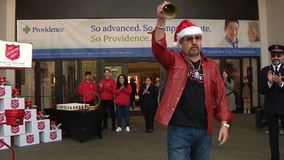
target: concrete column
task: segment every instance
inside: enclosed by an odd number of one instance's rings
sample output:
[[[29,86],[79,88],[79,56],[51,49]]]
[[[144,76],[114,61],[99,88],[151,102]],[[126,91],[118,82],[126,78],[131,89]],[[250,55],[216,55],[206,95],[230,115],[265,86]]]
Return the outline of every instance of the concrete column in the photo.
[[[268,47],[273,44],[279,44],[284,45],[284,31],[283,27],[284,23],[283,18],[284,12],[283,8],[284,4],[284,0],[258,0],[259,6],[259,13],[261,36],[261,67],[263,67],[271,64],[271,60],[269,50],[268,52]]]
[[[6,6],[6,41],[13,41],[17,40],[15,38],[16,33],[15,35],[15,29],[16,19],[15,15],[16,9],[16,0],[5,0],[7,1]],[[9,80],[11,84],[15,84],[15,70],[6,70],[6,79]]]
[[[15,36],[16,34],[15,35],[16,28],[15,30],[16,24],[15,26],[16,22],[16,14],[15,16],[16,8],[15,10],[16,4],[16,0],[7,0],[6,11],[7,11],[6,16],[6,40],[9,41],[15,41]]]
[[[6,12],[7,8],[7,0],[0,0],[0,40],[6,40],[6,20],[7,10]]]
[[[15,41],[15,22],[16,24],[15,17],[15,1],[17,0],[0,0],[0,40],[11,41]],[[15,71],[13,70],[4,70],[5,73],[2,74],[6,74],[6,78],[11,84],[15,84]],[[2,70],[1,74],[3,72]]]
[[[261,43],[261,59],[260,64],[261,62],[261,68],[263,68],[263,67],[271,64],[270,55],[268,51],[268,47],[267,30],[267,13],[266,4],[266,0],[258,0],[259,16],[260,27]]]

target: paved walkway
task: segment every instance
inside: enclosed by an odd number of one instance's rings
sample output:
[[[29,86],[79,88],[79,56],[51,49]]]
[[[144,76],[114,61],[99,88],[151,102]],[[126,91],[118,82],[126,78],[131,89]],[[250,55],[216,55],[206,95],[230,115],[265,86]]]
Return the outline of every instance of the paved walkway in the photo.
[[[144,127],[144,120],[142,116],[133,116],[131,119],[131,133],[126,133],[124,129],[122,132],[118,133],[107,130],[103,130],[103,138],[102,140],[95,136],[92,137],[84,143],[80,143],[70,134],[63,134],[63,141],[57,142],[36,145],[22,148],[13,145],[16,153],[16,160],[96,160],[167,160],[167,154],[166,127],[155,121],[155,128],[153,133],[146,133]],[[265,134],[266,128],[262,129],[255,129],[255,114],[235,114],[235,117],[232,122],[232,129],[227,143],[221,146],[218,145],[219,143],[217,139],[219,128],[219,123],[214,120],[214,129],[212,149],[210,160],[270,160],[270,154],[267,134]],[[10,150],[0,151],[0,160],[12,160],[12,155]],[[280,136],[280,145],[281,159],[284,159],[284,136]]]

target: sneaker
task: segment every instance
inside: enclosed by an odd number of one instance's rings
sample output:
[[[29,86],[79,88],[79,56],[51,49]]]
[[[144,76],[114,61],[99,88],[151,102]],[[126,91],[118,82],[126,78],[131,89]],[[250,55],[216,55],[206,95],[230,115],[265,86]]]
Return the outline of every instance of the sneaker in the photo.
[[[248,114],[250,114],[250,110],[248,110]]]
[[[268,129],[267,131],[265,131],[266,134],[270,134],[269,133]]]
[[[127,131],[125,132],[130,132],[130,127],[128,125],[125,130]]]
[[[111,131],[116,131],[115,127],[112,127]]]
[[[122,128],[121,127],[117,127],[116,132],[118,132],[122,131]]]
[[[280,135],[284,135],[283,130],[282,128],[279,132]]]
[[[243,113],[247,113],[245,109]]]

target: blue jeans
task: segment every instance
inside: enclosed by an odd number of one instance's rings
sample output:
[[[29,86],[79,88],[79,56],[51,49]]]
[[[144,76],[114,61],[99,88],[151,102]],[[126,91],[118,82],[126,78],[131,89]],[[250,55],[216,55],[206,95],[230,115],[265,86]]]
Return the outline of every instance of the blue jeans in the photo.
[[[191,160],[209,160],[211,148],[212,140],[212,134],[208,135],[207,134],[207,130],[181,126],[173,125],[169,124],[168,129],[168,133],[167,137],[168,141],[168,160],[189,160],[191,157]]]
[[[129,112],[130,104],[124,105],[117,105],[116,103],[117,115],[118,127],[121,127],[122,125],[122,118],[124,114],[126,126],[129,126],[130,125],[130,121]]]

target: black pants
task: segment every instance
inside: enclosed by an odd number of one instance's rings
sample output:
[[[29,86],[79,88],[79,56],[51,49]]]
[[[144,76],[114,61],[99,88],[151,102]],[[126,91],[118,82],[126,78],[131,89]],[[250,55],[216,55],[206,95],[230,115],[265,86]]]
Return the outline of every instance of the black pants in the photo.
[[[89,106],[94,106],[94,100],[90,101],[85,101],[85,103],[91,105]],[[81,102],[84,103],[84,101]]]
[[[135,100],[131,100],[130,107],[131,105],[132,109],[135,109]]]
[[[274,115],[266,114],[267,123],[268,127],[269,134],[269,138],[271,153],[271,160],[280,160],[279,155],[279,141],[278,137],[279,133],[279,118],[281,121],[282,129],[284,126],[284,115]]]
[[[146,125],[146,129],[153,130],[154,124],[154,119],[157,109],[157,107],[145,107],[141,106],[141,109],[144,116]]]
[[[115,121],[116,123],[116,118],[114,110],[114,100],[112,99],[110,100],[102,100],[102,110],[103,108],[106,112],[106,113],[103,120],[103,126],[107,127],[108,125],[108,111],[109,111],[111,116],[112,122],[112,127],[115,127],[116,126]]]

